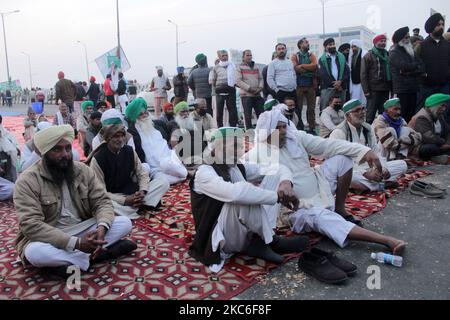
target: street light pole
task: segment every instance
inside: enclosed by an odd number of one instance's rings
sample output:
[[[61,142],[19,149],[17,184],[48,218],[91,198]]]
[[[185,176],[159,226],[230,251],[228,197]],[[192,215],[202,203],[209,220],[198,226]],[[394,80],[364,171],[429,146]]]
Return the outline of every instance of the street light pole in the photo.
[[[90,71],[89,73],[89,68],[88,57],[87,48],[86,44],[80,41],[76,41],[84,47],[85,51],[85,61],[86,63],[87,77],[89,83]]]
[[[320,0],[322,4],[322,14],[323,30],[323,36],[325,36],[325,4],[326,0]]]
[[[30,85],[30,90],[31,90],[33,86],[32,83],[32,75],[31,60],[30,55],[24,52],[20,52],[25,55],[26,55],[28,59],[29,69]]]
[[[7,49],[6,31],[5,28],[4,17],[7,15],[20,12],[20,10],[16,10],[14,11],[13,11],[1,13],[0,14],[2,18],[3,34],[4,38],[5,54],[6,58],[7,74],[8,89],[12,88],[11,87],[11,80],[9,68],[8,54]]]
[[[120,55],[121,51],[121,47],[120,32],[120,27],[119,10],[119,0],[116,0],[116,4],[117,18],[117,33],[118,49],[117,54],[119,59],[121,59]]]
[[[178,24],[175,23],[169,19],[168,22],[174,25],[176,29],[176,65],[178,68],[179,64],[179,43],[178,28]]]

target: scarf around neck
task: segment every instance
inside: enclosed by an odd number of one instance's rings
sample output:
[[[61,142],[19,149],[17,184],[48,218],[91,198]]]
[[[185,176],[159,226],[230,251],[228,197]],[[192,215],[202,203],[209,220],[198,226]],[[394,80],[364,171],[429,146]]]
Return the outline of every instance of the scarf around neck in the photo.
[[[400,138],[401,129],[403,121],[403,119],[401,116],[398,120],[394,120],[390,118],[386,112],[384,112],[383,115],[384,118],[392,128],[394,128],[397,134],[397,138]]]
[[[388,54],[386,50],[380,50],[374,46],[372,50],[373,54],[377,57],[382,61],[384,62],[386,70],[386,79],[387,81],[391,81],[390,65],[388,57]]]
[[[341,53],[340,52],[336,52],[336,59],[338,60],[339,66],[339,78],[335,80],[337,80],[342,81],[344,77],[345,66],[346,62],[345,56]],[[327,72],[330,76],[332,76],[330,68],[328,64],[328,58],[327,53],[324,53],[320,59]]]

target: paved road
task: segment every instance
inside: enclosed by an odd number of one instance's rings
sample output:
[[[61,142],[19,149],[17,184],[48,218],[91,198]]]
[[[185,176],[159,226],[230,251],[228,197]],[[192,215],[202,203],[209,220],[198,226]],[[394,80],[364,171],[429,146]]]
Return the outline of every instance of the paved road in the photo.
[[[239,296],[238,299],[294,299],[299,300],[332,299],[361,299],[365,300],[378,299],[450,299],[450,198],[433,200],[414,196],[407,191],[389,200],[388,206],[382,213],[373,215],[366,220],[365,225],[368,229],[375,230],[407,241],[409,245],[405,253],[403,268],[397,268],[379,264],[370,259],[370,253],[381,251],[384,247],[362,243],[353,243],[345,249],[340,250],[329,240],[324,241],[318,246],[327,250],[336,251],[359,268],[357,276],[341,286],[332,286],[324,284],[298,271],[295,260],[282,267],[275,270],[261,283],[254,286]],[[450,174],[449,167],[443,166],[437,166],[429,168],[435,174],[423,180],[441,184],[450,189]],[[379,265],[381,272],[381,290],[369,290],[366,285],[369,276],[366,272],[370,265]]]

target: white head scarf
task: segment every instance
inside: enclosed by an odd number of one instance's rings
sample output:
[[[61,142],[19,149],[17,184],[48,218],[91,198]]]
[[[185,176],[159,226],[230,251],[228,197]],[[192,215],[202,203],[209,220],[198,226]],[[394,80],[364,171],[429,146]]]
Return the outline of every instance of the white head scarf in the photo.
[[[354,39],[350,41],[350,46],[356,46],[361,49],[362,52],[361,57],[363,57],[366,55],[367,51],[364,49],[363,48],[363,44],[361,40],[357,39]],[[353,50],[351,48],[348,60],[348,64],[349,66],[351,70],[352,68]]]
[[[102,114],[101,121],[102,123],[107,120],[111,119],[118,118],[121,120],[124,125],[126,125],[123,115],[117,110],[115,109],[111,109],[106,111]]]

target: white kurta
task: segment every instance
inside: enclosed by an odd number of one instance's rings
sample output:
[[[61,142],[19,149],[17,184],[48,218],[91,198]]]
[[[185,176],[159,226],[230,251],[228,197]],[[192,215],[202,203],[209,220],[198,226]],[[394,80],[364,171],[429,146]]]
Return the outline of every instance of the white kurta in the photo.
[[[402,160],[390,161],[389,162],[381,156],[381,152],[378,145],[376,143],[376,138],[373,130],[370,131],[372,145],[370,147],[372,151],[379,155],[382,166],[389,171],[391,177],[387,181],[393,182],[397,181],[397,177],[407,172],[407,166],[406,162]],[[362,184],[367,187],[371,191],[379,191],[379,183],[377,182],[371,181],[364,177],[364,173],[371,169],[367,163],[361,164],[356,162],[355,164],[352,181],[358,183]],[[367,142],[362,130],[359,135],[356,128],[352,124],[348,123],[352,136],[352,141],[361,145],[365,146]],[[335,139],[346,140],[346,135],[344,131],[339,129],[334,130],[330,136],[331,139]]]
[[[275,225],[280,206],[277,204],[278,196],[276,191],[280,182],[285,180],[292,181],[292,176],[286,168],[280,167],[277,174],[265,177],[261,176],[261,169],[258,165],[250,164],[245,164],[247,182],[237,167],[230,167],[231,182],[224,181],[222,177],[218,176],[212,167],[204,165],[200,166],[196,174],[194,184],[194,191],[199,194],[203,194],[220,201],[224,202],[217,224],[213,232],[212,241],[213,251],[221,250],[221,257],[227,257],[223,253],[230,254],[241,252],[248,246],[251,233],[259,235],[269,245],[273,240],[273,229]],[[225,259],[221,263],[210,267],[211,271],[217,272],[222,269]],[[261,182],[261,187],[257,187],[250,182]]]

